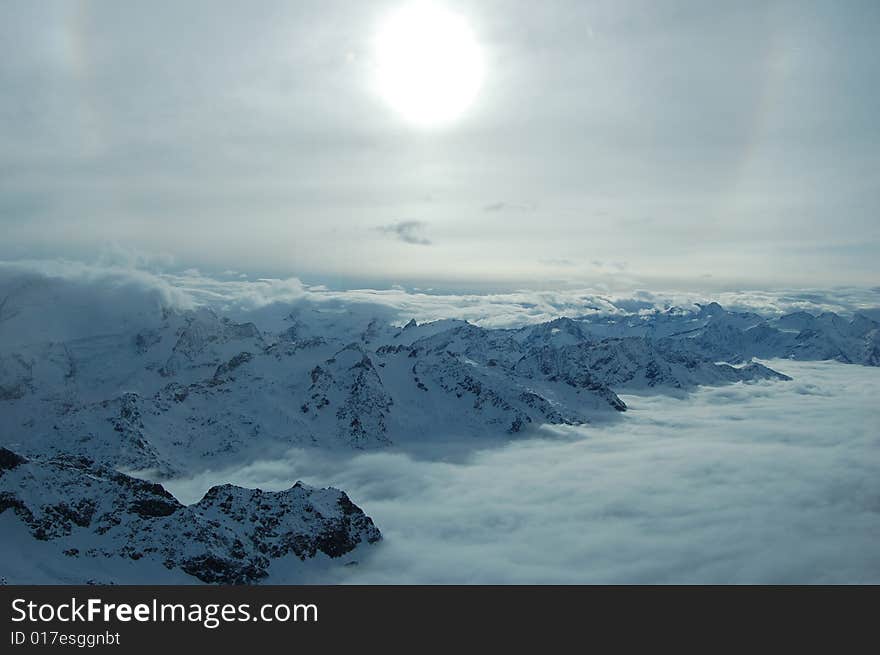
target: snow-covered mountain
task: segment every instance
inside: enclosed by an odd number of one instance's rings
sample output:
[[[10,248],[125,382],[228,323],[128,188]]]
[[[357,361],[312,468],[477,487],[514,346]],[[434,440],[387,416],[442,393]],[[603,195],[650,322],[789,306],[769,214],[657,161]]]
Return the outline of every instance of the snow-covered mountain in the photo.
[[[842,362],[874,366],[880,365],[880,323],[858,312],[849,320],[830,311],[816,316],[802,311],[768,319],[752,312],[728,312],[715,302],[697,306],[696,310],[671,308],[663,312],[607,317],[586,317],[578,321],[578,327],[589,340],[611,337],[644,337],[657,341],[662,348],[718,361],[739,363],[756,358],[788,358],[800,360],[834,360]],[[525,332],[529,335],[534,328],[526,328]]]
[[[880,365],[880,324],[866,316],[811,315],[803,312],[768,319],[753,313],[729,312],[714,303],[660,311],[568,317],[512,329],[490,329],[456,319],[398,325],[370,316],[362,305],[355,311],[305,304],[287,311],[284,320],[269,325],[233,319],[218,310],[162,308],[141,324],[131,320],[96,324],[89,335],[80,321],[72,339],[45,340],[65,330],[42,328],[4,340],[14,320],[0,327],[0,446],[4,446],[0,512],[10,509],[36,539],[58,540],[73,557],[149,558],[205,581],[257,581],[274,559],[288,555],[308,559],[320,553],[333,557],[378,540],[378,530],[341,492],[296,486],[279,494],[219,486],[194,505],[184,507],[157,485],[133,479],[119,470],[157,479],[264,459],[298,445],[341,450],[398,447],[453,438],[512,435],[542,424],[576,424],[621,420],[626,406],[617,393],[685,393],[696,386],[789,379],[752,359],[758,358],[830,359],[873,366]]]
[[[715,385],[739,381],[770,380],[788,380],[786,376],[755,362],[739,367],[715,363],[711,360],[690,354],[686,351],[663,348],[661,344],[643,337],[607,338],[597,343],[585,343],[559,348],[546,347],[519,361],[516,370],[526,375],[539,375],[552,380],[561,379],[574,386],[593,386],[602,383],[630,391],[650,389],[686,389],[701,385]]]
[[[76,570],[80,559],[103,561],[121,558],[177,569],[204,582],[234,584],[257,582],[266,577],[273,561],[291,556],[303,561],[322,556],[351,560],[351,555],[359,546],[377,542],[382,537],[372,521],[338,489],[318,489],[298,483],[286,491],[272,493],[226,485],[212,487],[198,503],[184,506],[160,485],[124,475],[110,467],[83,457],[62,456],[44,460],[29,460],[5,448],[0,448],[0,512],[11,511],[23,522],[34,539],[55,545],[58,552],[71,559],[67,568]]]
[[[342,315],[314,310],[291,313],[283,330],[263,333],[254,323],[238,323],[204,308],[196,311],[164,311],[159,326],[62,342],[34,343],[0,354],[0,391],[4,444],[28,456],[74,454],[92,457],[126,470],[148,470],[158,477],[225,465],[279,452],[293,445],[315,445],[326,448],[374,448],[420,440],[513,433],[544,423],[579,424],[612,419],[627,408],[615,392],[687,390],[698,385],[785,378],[756,363],[737,368],[714,360],[745,361],[737,352],[721,358],[719,344],[713,353],[701,335],[711,335],[715,324],[707,317],[684,338],[670,326],[688,320],[683,314],[656,316],[660,329],[640,324],[640,336],[606,336],[612,325],[565,319],[517,330],[486,329],[459,320],[397,327],[374,319],[354,325]],[[618,323],[618,332],[633,333],[636,327]]]

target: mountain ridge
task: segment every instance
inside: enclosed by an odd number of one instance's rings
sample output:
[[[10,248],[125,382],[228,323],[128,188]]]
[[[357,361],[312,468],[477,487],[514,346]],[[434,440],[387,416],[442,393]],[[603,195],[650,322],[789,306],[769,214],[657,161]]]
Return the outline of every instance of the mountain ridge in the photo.
[[[514,434],[543,423],[583,424],[614,419],[627,408],[617,393],[685,393],[697,386],[788,379],[753,359],[783,357],[880,364],[880,325],[861,314],[848,321],[830,313],[815,316],[803,312],[767,319],[748,312],[728,312],[715,302],[688,309],[625,316],[563,318],[519,328],[483,328],[465,321],[409,322],[400,327],[374,319],[356,320],[337,313],[294,310],[281,331],[261,330],[255,322],[236,322],[213,310],[164,310],[162,325],[68,342],[35,344],[0,354],[0,398],[5,445],[29,455],[89,454],[125,470],[149,470],[161,477],[248,459],[294,446],[355,449],[403,446],[415,439],[442,439],[450,435]]]
[[[29,459],[0,447],[0,513],[10,510],[22,521],[36,540],[63,544],[66,558],[151,560],[167,569],[178,569],[205,583],[235,584],[255,583],[267,577],[272,562],[290,555],[304,562],[320,555],[335,559],[350,555],[363,544],[375,544],[382,536],[371,520],[342,492],[334,488],[318,489],[298,482],[285,491],[269,492],[226,484],[211,487],[197,503],[184,506],[159,484],[134,478],[84,457],[62,456],[46,459]]]

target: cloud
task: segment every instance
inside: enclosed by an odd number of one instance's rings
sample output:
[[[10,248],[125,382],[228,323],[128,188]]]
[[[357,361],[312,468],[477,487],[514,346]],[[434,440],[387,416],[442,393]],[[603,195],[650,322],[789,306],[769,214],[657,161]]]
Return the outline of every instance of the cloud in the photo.
[[[598,288],[539,290],[525,289],[500,293],[425,292],[397,286],[383,289],[329,289],[323,286],[306,284],[297,278],[264,278],[213,276],[194,269],[165,272],[156,265],[163,257],[117,253],[116,259],[102,258],[115,264],[54,260],[0,261],[0,301],[8,297],[2,315],[16,314],[16,319],[0,322],[0,346],[46,339],[58,340],[94,332],[95,324],[109,330],[156,320],[162,307],[186,309],[197,307],[213,308],[237,320],[253,321],[265,329],[280,329],[282,319],[298,306],[315,306],[356,312],[367,321],[373,317],[401,325],[413,318],[420,322],[451,318],[466,320],[484,327],[515,327],[547,321],[561,316],[610,315],[657,311],[672,306],[684,307],[713,300],[732,310],[753,311],[770,316],[801,310],[813,312],[834,311],[845,315],[858,311],[877,317],[880,300],[880,290],[850,287],[830,289],[724,291],[716,294],[638,289],[618,293]],[[150,270],[138,267],[149,264]]]
[[[403,221],[378,228],[381,232],[392,236],[406,243],[421,245],[431,245],[431,241],[422,234],[427,225],[421,221],[409,220],[411,221]]]
[[[288,458],[172,482],[168,487],[186,503],[197,499],[210,485],[221,481],[268,489],[283,489],[296,480],[341,487],[376,521],[386,539],[363,557],[359,565],[321,574],[309,582],[386,583],[779,583],[880,582],[880,552],[876,547],[880,526],[880,443],[876,430],[880,415],[875,399],[880,391],[880,369],[837,364],[775,361],[771,364],[796,378],[791,384],[755,384],[701,389],[685,399],[627,396],[631,411],[615,427],[547,428],[539,435],[474,452],[459,460],[398,451],[341,457],[309,450],[292,452]],[[285,582],[284,570],[273,568],[271,582]]]
[[[559,267],[571,267],[576,265],[575,262],[569,259],[561,258],[548,258],[539,260],[539,263],[546,266]]]
[[[43,341],[62,341],[152,326],[160,321],[163,307],[194,308],[196,304],[191,294],[164,278],[148,271],[116,266],[89,266],[78,262],[18,262],[14,264],[0,263],[0,347],[6,348],[21,344]]]
[[[515,203],[500,201],[499,202],[491,203],[484,206],[483,210],[487,212],[518,211],[518,212],[529,211],[533,211],[536,209],[535,205],[526,203]]]
[[[596,259],[590,262],[596,271],[605,273],[618,274],[623,272],[628,268],[628,263],[624,261],[605,261]]]

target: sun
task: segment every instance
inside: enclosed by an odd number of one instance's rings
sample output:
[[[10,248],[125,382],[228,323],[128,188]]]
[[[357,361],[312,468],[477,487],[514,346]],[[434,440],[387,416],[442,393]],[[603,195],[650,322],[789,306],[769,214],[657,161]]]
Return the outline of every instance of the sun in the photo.
[[[447,123],[459,117],[473,102],[482,84],[484,73],[483,56],[474,34],[465,18],[429,2],[418,2],[400,9],[391,15],[381,25],[375,38],[376,72],[376,84],[378,92],[389,105],[412,124],[431,126]]]

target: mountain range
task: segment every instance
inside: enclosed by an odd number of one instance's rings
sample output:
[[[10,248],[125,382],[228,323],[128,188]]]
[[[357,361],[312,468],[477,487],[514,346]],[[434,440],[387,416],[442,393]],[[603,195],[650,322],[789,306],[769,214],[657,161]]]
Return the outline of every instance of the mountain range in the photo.
[[[864,315],[794,313],[775,317],[726,310],[716,303],[657,311],[566,317],[516,328],[492,329],[454,319],[397,325],[356,312],[305,305],[291,307],[278,330],[234,320],[218,310],[162,308],[151,323],[109,331],[96,324],[93,334],[60,341],[17,338],[14,346],[0,345],[0,511],[11,510],[35,539],[63,543],[68,557],[150,558],[206,582],[257,582],[265,577],[272,561],[291,554],[302,560],[324,555],[335,559],[379,540],[379,530],[341,491],[312,489],[299,483],[287,491],[270,493],[227,486],[214,488],[195,505],[182,505],[154,481],[271,457],[295,446],[344,451],[408,446],[452,438],[511,437],[543,424],[583,424],[625,420],[626,405],[617,394],[685,394],[698,386],[789,380],[755,359],[835,360],[853,364],[880,366],[880,324]]]

